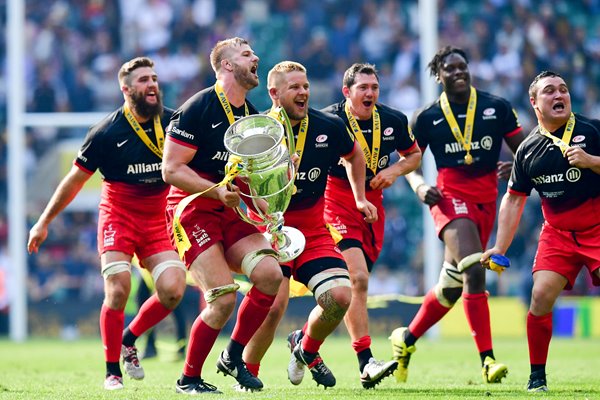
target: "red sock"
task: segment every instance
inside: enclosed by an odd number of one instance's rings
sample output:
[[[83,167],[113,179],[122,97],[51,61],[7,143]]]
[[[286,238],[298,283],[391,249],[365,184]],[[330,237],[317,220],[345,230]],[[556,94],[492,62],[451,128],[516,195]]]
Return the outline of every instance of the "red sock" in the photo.
[[[154,294],[143,303],[135,317],[129,325],[130,332],[138,337],[157,324],[170,314],[171,310],[167,308],[162,304],[161,304],[157,294]]]
[[[319,350],[321,346],[324,341],[318,340],[312,338],[308,335],[305,334],[302,339],[301,344],[302,348],[305,352],[312,353],[317,353]]]
[[[552,312],[542,316],[536,316],[528,312],[527,317],[527,336],[528,340],[530,364],[546,364],[550,342],[551,341],[553,324],[552,326]]]
[[[492,343],[489,308],[486,293],[479,293],[475,294],[463,293],[463,303],[464,311],[477,347],[479,353],[493,349]]]
[[[206,324],[199,315],[192,325],[184,367],[183,374],[190,377],[200,377],[201,375],[203,365],[211,350],[219,334],[220,329],[215,329]]]
[[[104,347],[105,359],[106,362],[119,362],[120,357],[122,334],[124,327],[124,321],[125,317],[124,313],[124,309],[118,310],[114,310],[103,304],[100,313],[100,330],[102,341]]]
[[[424,335],[426,331],[434,325],[446,315],[451,309],[444,306],[438,301],[433,288],[425,296],[423,303],[415,316],[409,326],[409,330],[414,336],[418,338]]]
[[[353,348],[357,354],[365,350],[370,348],[371,344],[371,337],[368,335],[366,335],[357,340],[352,343]]]
[[[253,374],[254,376],[258,377],[260,367],[260,363],[255,364],[251,363],[246,363],[246,366],[249,372]]]
[[[238,310],[236,323],[231,338],[245,347],[252,337],[264,321],[275,299],[275,296],[264,294],[254,286],[245,296]]]

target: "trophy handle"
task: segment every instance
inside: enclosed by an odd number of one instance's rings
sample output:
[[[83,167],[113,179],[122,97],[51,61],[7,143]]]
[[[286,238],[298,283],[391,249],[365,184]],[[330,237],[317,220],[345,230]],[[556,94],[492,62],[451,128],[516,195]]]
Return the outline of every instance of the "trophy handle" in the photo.
[[[293,129],[291,125],[291,122],[287,114],[287,113],[283,107],[278,107],[274,110],[280,118],[280,121],[284,127],[286,134],[287,145],[290,156],[296,152],[295,141],[293,133]]]

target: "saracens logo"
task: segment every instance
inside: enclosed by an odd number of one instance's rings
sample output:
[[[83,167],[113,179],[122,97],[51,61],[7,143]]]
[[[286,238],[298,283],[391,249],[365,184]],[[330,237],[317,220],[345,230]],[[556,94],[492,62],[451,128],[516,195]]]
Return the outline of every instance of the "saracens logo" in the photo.
[[[324,134],[323,134],[316,136],[316,142],[321,143],[325,142],[327,140],[328,136]]]
[[[496,119],[497,118],[495,114],[496,112],[495,108],[486,108],[483,112],[482,120]]]
[[[383,133],[385,135],[383,136],[388,136],[392,135],[394,131],[393,127],[389,127],[385,129]]]
[[[573,143],[579,143],[585,140],[585,136],[581,135],[577,135],[579,136],[575,136],[572,140]]]

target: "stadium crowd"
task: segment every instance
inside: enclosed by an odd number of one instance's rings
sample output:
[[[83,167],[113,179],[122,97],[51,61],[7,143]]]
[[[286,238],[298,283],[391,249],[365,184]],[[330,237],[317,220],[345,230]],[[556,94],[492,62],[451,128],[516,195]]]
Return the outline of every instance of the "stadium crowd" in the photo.
[[[381,0],[329,0],[317,2],[298,0],[30,0],[26,2],[26,77],[27,112],[59,112],[110,111],[123,100],[115,79],[122,61],[141,54],[153,58],[164,94],[164,104],[175,109],[193,93],[213,83],[213,73],[208,62],[208,53],[217,40],[234,36],[248,37],[260,59],[261,86],[248,97],[261,110],[269,107],[269,98],[265,89],[266,73],[278,61],[289,59],[303,63],[309,72],[312,106],[319,108],[341,99],[340,81],[344,70],[355,61],[375,63],[381,73],[381,101],[410,115],[422,104],[418,85],[420,74],[428,73],[419,61],[417,1]],[[470,69],[477,87],[508,99],[515,107],[526,133],[536,124],[527,96],[527,86],[536,72],[550,67],[561,73],[570,87],[574,111],[593,116],[600,115],[600,0],[482,0],[475,3],[464,0],[439,1],[439,46],[450,44],[464,48],[470,56]],[[48,245],[29,261],[29,293],[32,301],[100,295],[103,291],[96,254],[95,211],[64,213],[52,226]],[[398,283],[397,292],[416,295],[424,293],[422,255],[423,234],[420,203],[402,178],[384,194],[387,213],[386,240],[379,262],[388,266]],[[491,284],[491,290],[500,294],[517,295],[530,293],[519,286],[530,279],[530,269],[542,220],[537,199],[531,199],[509,254],[515,268]],[[39,128],[27,130],[26,169],[31,178],[49,146],[65,138],[83,138],[86,127],[65,129]],[[0,261],[6,262],[7,165],[6,128],[0,139]],[[6,72],[0,76],[0,126],[6,126]],[[31,203],[28,208],[33,223],[42,205]],[[591,293],[591,286],[582,281],[573,293]],[[0,43],[0,58],[6,66],[6,41]],[[6,12],[6,0],[0,0],[0,10]],[[5,29],[7,16],[2,14],[0,22]]]

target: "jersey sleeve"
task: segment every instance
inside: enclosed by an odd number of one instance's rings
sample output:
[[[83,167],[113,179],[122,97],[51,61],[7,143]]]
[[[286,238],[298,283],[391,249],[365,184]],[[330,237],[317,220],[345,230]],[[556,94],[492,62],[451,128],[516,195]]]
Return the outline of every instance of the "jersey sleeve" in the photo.
[[[525,170],[525,159],[524,155],[525,151],[522,145],[516,152],[510,179],[508,183],[508,190],[510,193],[529,196],[533,188],[533,186]]]
[[[411,128],[408,123],[408,120],[406,116],[402,115],[399,119],[398,125],[400,129],[400,133],[397,140],[396,145],[396,149],[401,155],[405,154],[414,148],[417,142]]]
[[[506,109],[504,119],[502,122],[502,126],[505,128],[504,137],[509,137],[513,136],[523,130],[520,124],[518,119],[518,115],[516,111],[506,99],[503,102]]]
[[[102,139],[101,131],[91,128],[88,132],[80,149],[73,163],[85,172],[92,174],[101,166],[101,160],[103,159],[102,142],[101,137]]]
[[[423,151],[429,146],[429,142],[427,138],[426,132],[427,132],[424,126],[424,120],[422,112],[417,111],[414,115],[410,123],[409,128],[412,135],[414,139],[414,142],[418,144],[422,151]]]

